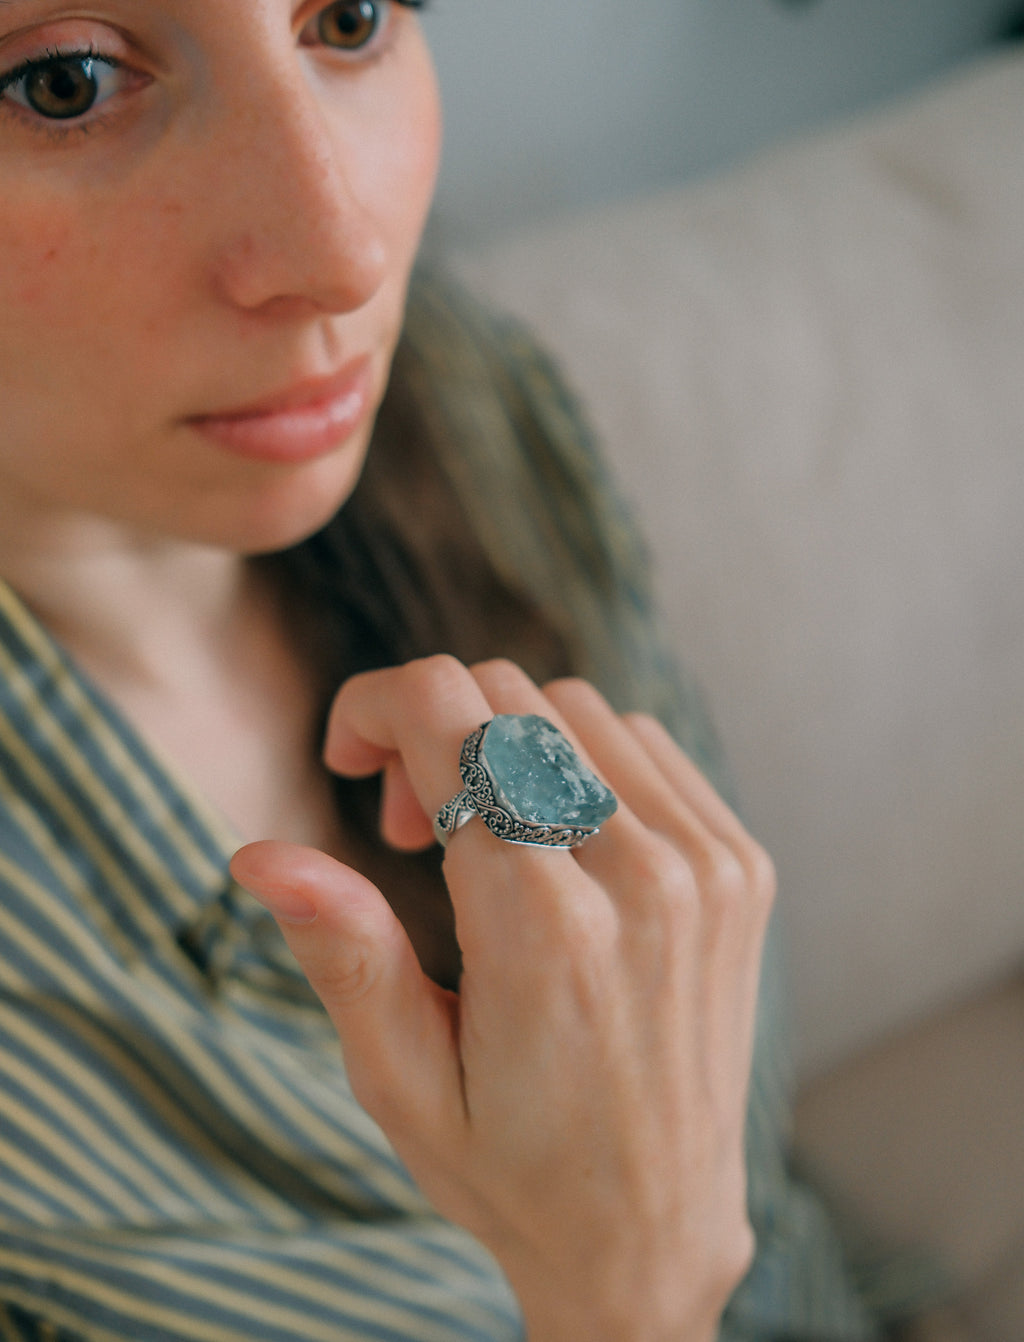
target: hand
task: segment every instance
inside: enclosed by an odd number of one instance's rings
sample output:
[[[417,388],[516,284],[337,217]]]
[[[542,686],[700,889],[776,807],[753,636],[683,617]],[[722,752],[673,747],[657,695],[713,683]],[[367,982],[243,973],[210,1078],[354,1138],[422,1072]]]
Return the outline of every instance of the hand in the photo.
[[[383,771],[382,830],[394,846],[411,849],[431,843],[431,817],[461,786],[457,760],[465,736],[497,713],[540,713],[559,725],[619,797],[619,811],[575,851],[510,846],[473,819],[452,838],[443,863],[465,967],[458,995],[443,991],[423,975],[403,929],[380,892],[357,873],[320,853],[277,843],[252,844],[235,856],[233,874],[271,908],[340,1035],[353,1088],[438,1210],[476,1235],[499,1260],[522,1304],[532,1342],[702,1342],[715,1336],[720,1313],[753,1254],[745,1197],[744,1126],[760,958],[775,883],[770,861],[700,774],[652,718],[617,714],[583,681],[561,681],[540,689],[507,662],[468,668],[441,656],[357,677],[341,688],[332,712],[324,758],[335,771],[354,777]]]

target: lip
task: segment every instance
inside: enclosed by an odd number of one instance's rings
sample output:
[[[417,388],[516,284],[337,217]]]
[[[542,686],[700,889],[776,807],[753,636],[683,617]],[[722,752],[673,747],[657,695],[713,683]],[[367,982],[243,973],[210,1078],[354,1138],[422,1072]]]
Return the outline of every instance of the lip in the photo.
[[[242,406],[190,418],[187,423],[222,447],[239,456],[270,463],[296,464],[328,454],[347,440],[364,421],[371,403],[371,362],[368,356],[353,360],[328,377],[302,379],[285,390]]]

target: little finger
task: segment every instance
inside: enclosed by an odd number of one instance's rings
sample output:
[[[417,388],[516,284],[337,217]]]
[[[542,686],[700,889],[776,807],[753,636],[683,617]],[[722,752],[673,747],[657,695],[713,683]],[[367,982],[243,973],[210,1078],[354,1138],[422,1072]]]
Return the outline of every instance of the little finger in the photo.
[[[744,865],[750,867],[755,883],[774,890],[774,871],[767,855],[699,768],[680,748],[661,723],[647,713],[626,714],[625,723],[669,784],[712,833],[744,859]]]

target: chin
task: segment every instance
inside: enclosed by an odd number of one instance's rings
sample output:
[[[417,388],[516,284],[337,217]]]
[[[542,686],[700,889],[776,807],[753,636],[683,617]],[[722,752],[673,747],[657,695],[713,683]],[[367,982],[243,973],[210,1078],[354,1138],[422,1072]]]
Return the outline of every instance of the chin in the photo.
[[[356,462],[351,457],[341,470],[337,463],[323,463],[257,489],[210,497],[186,537],[180,524],[175,527],[177,537],[249,557],[254,557],[288,549],[304,541],[327,525],[349,498],[359,478],[363,458]]]
[[[309,506],[275,510],[265,517],[254,519],[239,530],[231,547],[236,553],[250,557],[274,553],[292,548],[319,532],[333,519],[348,497],[347,492],[343,497],[319,507]]]

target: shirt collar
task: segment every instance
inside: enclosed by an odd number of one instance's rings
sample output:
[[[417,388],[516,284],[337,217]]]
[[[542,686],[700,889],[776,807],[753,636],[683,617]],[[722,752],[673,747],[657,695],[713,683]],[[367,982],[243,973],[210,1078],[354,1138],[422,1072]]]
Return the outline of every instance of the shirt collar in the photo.
[[[168,930],[207,968],[225,958],[217,943],[239,911],[254,912],[230,877],[227,863],[241,840],[231,825],[161,758],[89,679],[7,584],[0,581],[0,781],[6,792],[9,810],[20,814],[36,845],[106,922],[126,953]]]

